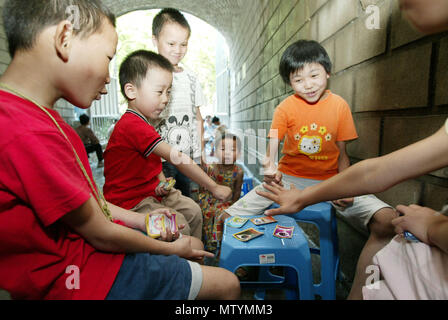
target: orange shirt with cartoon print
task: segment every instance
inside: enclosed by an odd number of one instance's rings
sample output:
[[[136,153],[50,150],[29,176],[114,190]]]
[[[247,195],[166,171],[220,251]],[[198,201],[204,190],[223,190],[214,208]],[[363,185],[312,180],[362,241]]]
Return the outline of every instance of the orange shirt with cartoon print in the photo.
[[[338,173],[338,160],[340,152],[336,142],[353,140],[358,137],[349,105],[343,98],[327,90],[323,98],[315,104],[310,104],[296,95],[290,96],[280,103],[274,113],[269,138],[274,138],[276,133],[279,141],[285,140],[282,151],[283,156],[280,160],[278,170],[288,175],[315,180],[326,180]]]

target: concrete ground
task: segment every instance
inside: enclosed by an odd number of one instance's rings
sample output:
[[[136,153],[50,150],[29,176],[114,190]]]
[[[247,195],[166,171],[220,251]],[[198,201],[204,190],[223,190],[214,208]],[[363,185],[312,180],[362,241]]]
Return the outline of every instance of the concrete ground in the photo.
[[[340,255],[341,279],[336,282],[336,295],[337,300],[342,300],[347,298],[353,278],[357,260],[363,246],[366,240],[366,236],[358,232],[342,220],[338,219],[338,234],[340,243],[345,244],[339,246]],[[90,157],[90,162],[96,183],[101,189],[104,184],[104,179],[103,168],[97,168],[96,156],[92,154]],[[300,225],[307,235],[311,246],[315,247],[318,242],[318,233],[317,228],[309,224],[301,224]],[[320,281],[320,261],[319,256],[312,255],[312,266],[315,284]],[[278,290],[267,291],[266,298],[271,300],[284,299],[283,292]],[[254,300],[254,290],[248,289],[243,289],[241,299],[244,300]],[[0,300],[7,300],[11,298],[7,292],[0,290]],[[255,268],[250,272],[256,272]],[[257,275],[248,275],[253,277]],[[213,261],[209,264],[213,265]]]

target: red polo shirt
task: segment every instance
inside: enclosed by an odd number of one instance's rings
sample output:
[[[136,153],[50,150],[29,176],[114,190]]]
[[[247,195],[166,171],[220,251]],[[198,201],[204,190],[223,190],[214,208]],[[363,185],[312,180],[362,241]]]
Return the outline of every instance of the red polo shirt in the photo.
[[[126,209],[131,209],[144,199],[151,196],[161,201],[161,198],[155,195],[155,189],[160,182],[158,176],[162,170],[162,165],[161,158],[153,153],[154,149],[163,141],[152,125],[141,114],[129,109],[116,124],[113,132],[109,140],[104,156],[104,162],[105,166],[104,173],[105,178],[104,193],[105,197],[109,202]]]

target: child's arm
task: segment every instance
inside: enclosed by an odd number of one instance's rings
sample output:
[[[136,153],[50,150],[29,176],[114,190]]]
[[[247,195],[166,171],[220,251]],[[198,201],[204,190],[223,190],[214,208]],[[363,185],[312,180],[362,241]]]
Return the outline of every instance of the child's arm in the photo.
[[[264,182],[269,183],[274,182],[280,184],[282,179],[282,174],[277,169],[276,162],[276,158],[278,154],[278,149],[280,141],[276,138],[270,138],[269,141],[263,166],[264,170]]]
[[[397,218],[392,221],[396,228],[396,233],[403,233],[404,231],[408,231],[415,235],[418,239],[427,244],[436,246],[448,254],[448,217],[444,216],[437,212],[429,208],[413,205],[407,206],[399,205],[396,209],[404,215]]]
[[[183,237],[173,242],[169,242],[159,241],[145,235],[140,232],[109,221],[104,215],[95,199],[92,197],[79,208],[67,214],[61,219],[63,223],[67,224],[72,230],[80,235],[96,249],[102,251],[116,253],[142,253],[149,252],[155,254],[172,255],[172,254],[189,259],[207,256],[213,257],[213,255],[204,251],[192,249],[189,237]],[[111,210],[114,214],[116,208],[112,206]]]
[[[191,158],[181,152],[178,151],[165,142],[161,142],[154,150],[154,154],[158,155],[168,161],[174,165],[185,175],[192,180],[208,190],[218,199],[222,201],[225,201],[230,198],[232,193],[230,188],[225,186],[219,185],[214,181],[197,165],[193,162]]]
[[[234,203],[239,200],[239,199],[241,196],[241,192],[244,176],[244,172],[241,170],[237,175],[234,182],[234,191],[232,199],[232,203]]]
[[[257,192],[258,194],[266,197],[280,204],[281,208],[267,211],[271,214],[293,213],[301,210],[306,206],[323,201],[338,199],[348,197],[381,192],[407,179],[416,177],[448,165],[448,136],[443,126],[438,132],[427,138],[402,149],[381,157],[369,159],[359,162],[333,177],[316,185],[307,188],[302,191],[293,188],[289,191],[279,186],[264,185],[270,192]]]

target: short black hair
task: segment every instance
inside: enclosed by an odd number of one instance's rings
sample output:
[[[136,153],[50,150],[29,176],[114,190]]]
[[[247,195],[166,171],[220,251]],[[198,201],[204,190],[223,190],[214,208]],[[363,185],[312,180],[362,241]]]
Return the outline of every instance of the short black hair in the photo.
[[[237,151],[240,151],[241,149],[241,142],[240,138],[236,135],[228,132],[226,132],[217,136],[215,140],[215,146],[219,146],[220,142],[228,139],[230,139],[237,143]]]
[[[164,25],[168,22],[172,22],[177,23],[188,30],[191,35],[191,29],[189,24],[187,20],[184,16],[179,10],[172,8],[164,8],[154,17],[152,25],[152,32],[154,37],[158,38],[161,32]]]
[[[160,68],[167,71],[172,72],[174,71],[174,67],[172,65],[169,60],[159,54],[151,51],[143,50],[138,50],[128,55],[122,63],[120,67],[119,74],[119,78],[122,95],[127,99],[128,99],[125,92],[125,86],[128,82],[138,87],[142,84],[141,83],[146,76],[148,71],[152,68]]]
[[[115,27],[116,25],[116,19],[114,14],[98,0],[6,0],[3,10],[4,29],[7,37],[10,57],[13,57],[18,50],[26,50],[32,48],[40,32],[45,28],[49,26],[55,25],[64,20],[72,18],[79,19],[75,22],[76,26],[73,30],[74,35],[88,36],[100,30],[103,25],[104,17]]]
[[[218,122],[221,120],[217,117],[215,115],[212,119],[212,123]]]
[[[86,114],[81,114],[79,118],[81,126],[82,125],[87,125],[89,123],[90,119],[90,117]]]
[[[326,51],[318,42],[311,40],[299,40],[288,47],[284,52],[280,60],[279,69],[280,74],[283,80],[286,84],[290,84],[290,75],[298,70],[301,70],[305,64],[312,63],[318,63],[322,65],[327,73],[330,74],[332,67],[332,63]]]

